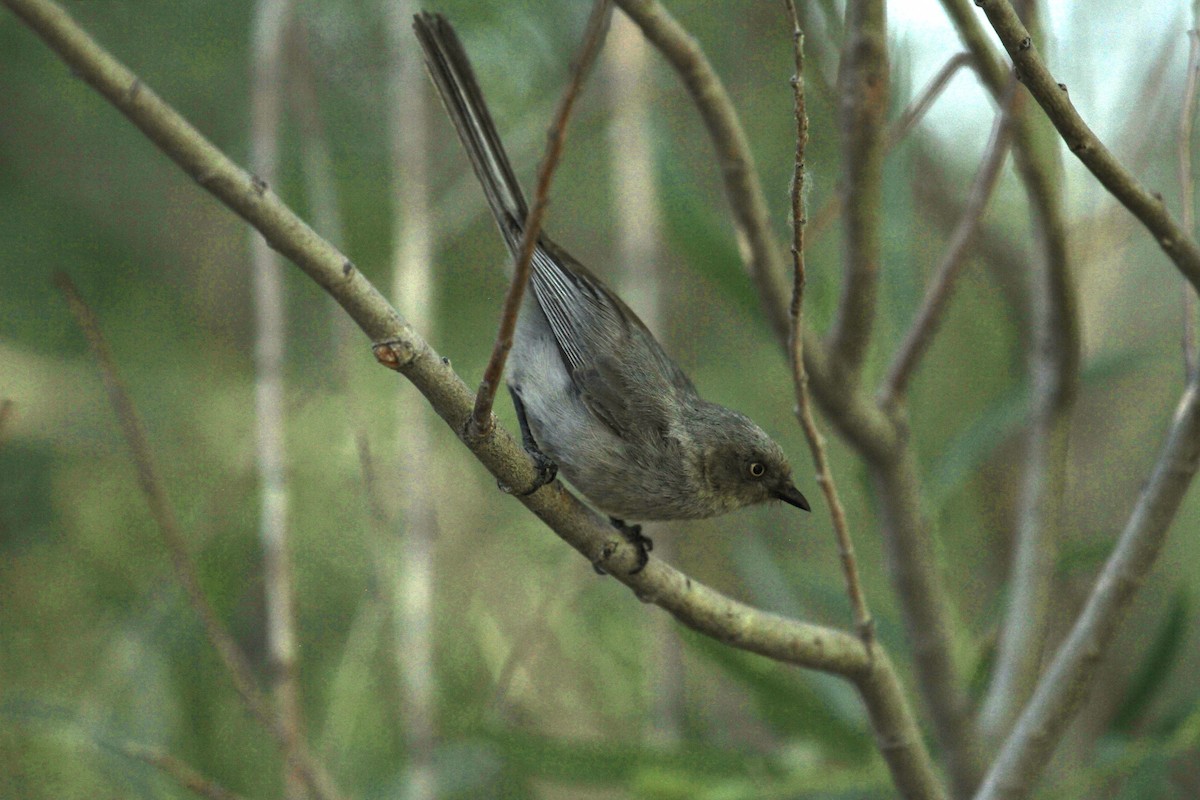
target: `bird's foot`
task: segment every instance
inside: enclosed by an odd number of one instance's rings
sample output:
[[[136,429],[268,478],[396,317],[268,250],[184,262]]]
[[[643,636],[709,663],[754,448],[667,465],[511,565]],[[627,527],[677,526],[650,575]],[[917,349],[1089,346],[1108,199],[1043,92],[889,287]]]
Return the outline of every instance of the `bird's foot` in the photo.
[[[636,548],[638,553],[638,563],[628,574],[635,574],[643,570],[648,562],[648,554],[653,548],[653,540],[641,533],[642,528],[639,524],[630,525],[620,519],[609,516],[610,522],[626,540],[630,544]],[[603,575],[608,573],[597,563],[592,564],[597,574]]]
[[[518,491],[501,481],[497,481],[498,488],[505,493],[521,497],[530,495],[556,478],[558,470],[557,464],[545,454],[535,447],[526,446],[526,451],[533,462],[535,470],[535,476],[532,484],[523,490]]]

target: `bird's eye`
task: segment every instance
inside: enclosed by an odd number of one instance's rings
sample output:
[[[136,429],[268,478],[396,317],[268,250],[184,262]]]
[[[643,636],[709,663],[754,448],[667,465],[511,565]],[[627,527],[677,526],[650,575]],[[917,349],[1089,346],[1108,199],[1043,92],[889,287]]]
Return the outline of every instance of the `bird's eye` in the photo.
[[[748,469],[749,473],[752,478],[762,478],[766,471],[764,463],[756,462],[750,462]]]

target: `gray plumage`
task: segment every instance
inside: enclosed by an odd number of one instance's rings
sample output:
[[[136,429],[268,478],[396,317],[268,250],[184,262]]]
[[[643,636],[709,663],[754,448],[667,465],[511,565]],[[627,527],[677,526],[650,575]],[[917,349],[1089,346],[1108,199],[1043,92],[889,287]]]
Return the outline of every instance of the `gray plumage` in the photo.
[[[790,467],[780,447],[758,426],[742,414],[701,399],[694,386],[632,310],[575,259],[543,235],[533,256],[530,286],[521,311],[508,364],[508,382],[523,423],[536,446],[596,506],[617,519],[660,520],[708,517],[776,498],[808,510],[808,503],[792,483]],[[467,152],[510,253],[518,249],[528,206],[506,155],[464,51],[447,19],[425,13],[416,16],[414,25],[429,71]]]

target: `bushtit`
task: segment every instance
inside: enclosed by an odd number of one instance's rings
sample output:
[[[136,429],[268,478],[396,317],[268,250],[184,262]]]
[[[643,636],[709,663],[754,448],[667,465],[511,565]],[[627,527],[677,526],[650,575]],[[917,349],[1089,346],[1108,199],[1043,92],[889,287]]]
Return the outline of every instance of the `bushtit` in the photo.
[[[657,520],[704,518],[775,498],[809,511],[809,503],[792,482],[790,466],[780,446],[745,415],[700,398],[692,382],[672,360],[635,313],[600,280],[543,234],[533,255],[530,285],[523,303],[508,364],[508,384],[526,448],[540,468],[541,484],[554,478],[555,466],[639,549],[639,570],[652,543],[624,519]],[[517,253],[528,209],[466,55],[450,23],[440,15],[422,13],[415,16],[414,27],[430,73],[470,159],[510,253]]]

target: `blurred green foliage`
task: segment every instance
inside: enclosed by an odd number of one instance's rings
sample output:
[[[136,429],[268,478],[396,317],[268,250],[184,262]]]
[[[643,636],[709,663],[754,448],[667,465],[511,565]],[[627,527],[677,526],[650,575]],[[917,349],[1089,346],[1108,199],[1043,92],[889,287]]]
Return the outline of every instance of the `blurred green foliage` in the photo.
[[[266,680],[252,408],[252,328],[246,228],[184,176],[6,12],[0,13],[0,390],[16,410],[0,438],[0,798],[186,797],[186,791],[123,752],[129,742],[160,748],[248,798],[279,796],[282,768],[277,750],[243,710],[171,572],[85,347],[49,277],[65,269],[99,315],[142,415],[210,598]],[[656,643],[650,609],[592,570],[507,496],[440,426],[429,473],[438,520],[435,587],[436,772],[445,798],[883,798],[894,794],[855,697],[839,680],[790,669],[683,633],[679,740],[648,738]],[[286,274],[289,326],[286,410],[304,710],[314,748],[355,798],[398,797],[409,768],[398,682],[356,437],[367,438],[386,494],[404,493],[394,478],[396,376],[375,367],[365,340],[336,349],[332,303],[296,270]],[[1032,246],[1020,189],[1009,174],[987,217],[988,236],[965,273],[942,331],[917,376],[909,403],[944,575],[968,640],[958,643],[985,681],[1011,548],[1026,409],[1024,267]],[[1128,513],[1158,446],[1180,386],[1178,277],[1150,239],[1068,158],[1066,187],[1085,332],[1086,366],[1073,437],[1054,637],[1064,632]],[[664,339],[707,396],[746,411],[785,443],[808,495],[815,495],[786,370],[743,272],[709,143],[675,76],[653,58],[652,117],[663,219]],[[1200,790],[1200,664],[1198,508],[1189,501],[1047,783],[1047,797],[1194,797]],[[384,84],[387,59],[378,3],[302,2],[348,254],[375,283],[387,288],[393,235]],[[237,161],[247,154],[249,2],[69,2],[91,33]],[[879,376],[918,304],[991,121],[988,104],[968,76],[888,159],[881,303],[869,375]],[[850,619],[827,515],[772,507],[673,528],[675,561],[698,579],[777,612],[844,627]],[[462,32],[521,174],[532,175],[546,123],[587,9],[581,4],[436,2]],[[472,382],[489,351],[503,285],[502,250],[458,144],[437,117],[431,159],[437,257],[434,344]],[[785,235],[793,142],[790,39],[780,7],[759,3],[707,4],[690,0],[669,4],[707,50],[743,115],[781,237]],[[1153,51],[1119,69],[1088,73],[1088,54],[1106,47],[1096,28],[1069,14],[1060,35],[1073,97],[1085,99],[1085,117],[1117,109],[1115,150],[1173,202],[1173,127],[1183,83],[1181,52],[1151,86]],[[597,74],[574,121],[547,226],[570,251],[616,282],[607,101]],[[881,637],[905,669],[907,646],[886,574],[871,488],[853,454],[833,437],[832,450]],[[811,36],[809,218],[835,195],[839,170],[835,105],[815,75],[835,76],[837,44]],[[929,69],[957,51],[952,35],[935,45],[912,31],[893,38],[894,113],[914,95]],[[829,324],[839,290],[837,226],[812,241],[807,314],[818,329]],[[310,207],[295,123],[287,125],[279,193],[304,214]],[[1184,25],[1165,12],[1127,18],[1155,43]],[[518,665],[498,702],[497,682],[510,658]]]

